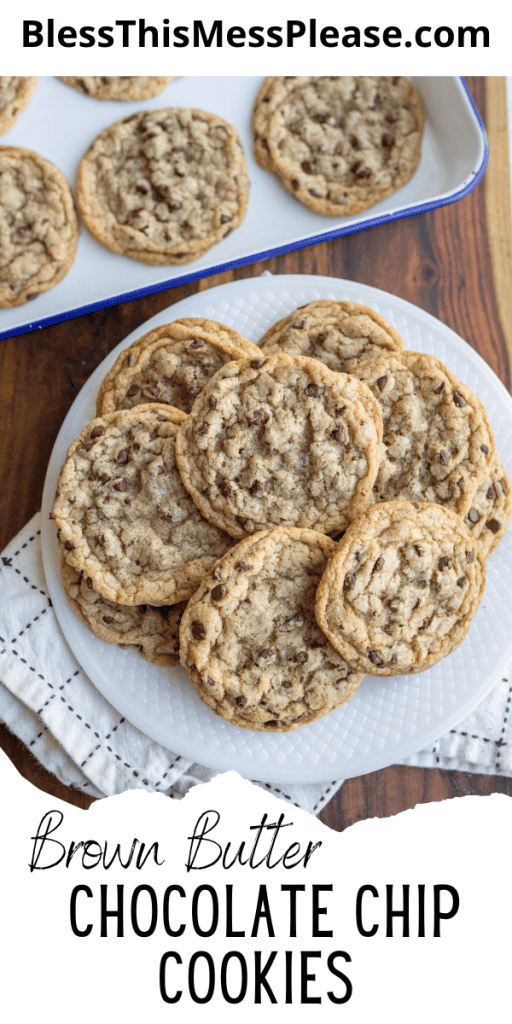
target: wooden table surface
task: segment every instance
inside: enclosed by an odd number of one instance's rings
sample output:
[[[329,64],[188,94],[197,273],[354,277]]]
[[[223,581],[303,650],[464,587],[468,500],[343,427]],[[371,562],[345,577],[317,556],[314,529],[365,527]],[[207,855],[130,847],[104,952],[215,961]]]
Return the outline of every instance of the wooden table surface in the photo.
[[[262,272],[323,274],[357,281],[394,293],[433,314],[468,341],[510,388],[512,339],[512,273],[507,125],[504,78],[469,78],[468,84],[490,136],[491,159],[484,179],[465,199],[443,208],[307,248],[94,313],[38,331],[0,341],[0,415],[4,440],[0,448],[0,551],[39,508],[47,463],[60,425],[76,395],[96,366],[125,336],[163,308],[199,291],[223,282],[257,275]],[[394,766],[344,783],[318,817],[336,830],[370,816],[388,816],[415,804],[473,793],[512,792],[512,779],[456,772]],[[21,773],[42,790],[85,808],[91,799],[68,788],[39,766],[29,751],[0,724],[0,744]]]

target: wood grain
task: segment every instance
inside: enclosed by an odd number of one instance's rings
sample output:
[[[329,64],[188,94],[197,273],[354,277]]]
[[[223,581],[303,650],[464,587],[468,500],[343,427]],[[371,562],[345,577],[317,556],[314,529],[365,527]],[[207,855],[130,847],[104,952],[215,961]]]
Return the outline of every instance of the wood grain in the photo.
[[[330,275],[357,281],[394,293],[433,314],[463,337],[490,364],[506,386],[510,388],[512,302],[511,293],[511,267],[510,188],[508,176],[508,141],[504,120],[504,85],[502,79],[467,79],[475,102],[488,128],[492,157],[486,177],[465,199],[445,207],[291,253],[113,307],[67,322],[0,342],[0,414],[4,438],[0,450],[0,551],[40,506],[45,471],[58,429],[76,394],[98,364],[115,345],[157,312],[197,291],[228,281],[250,277],[269,269],[274,274],[299,273]],[[469,793],[512,792],[512,780],[496,777],[395,766],[345,783],[319,817],[332,828],[341,829],[368,816],[387,816],[420,802],[443,799]],[[39,787],[80,807],[88,806],[89,799],[63,786],[36,763],[29,751],[4,728],[0,727],[0,744],[24,776]]]

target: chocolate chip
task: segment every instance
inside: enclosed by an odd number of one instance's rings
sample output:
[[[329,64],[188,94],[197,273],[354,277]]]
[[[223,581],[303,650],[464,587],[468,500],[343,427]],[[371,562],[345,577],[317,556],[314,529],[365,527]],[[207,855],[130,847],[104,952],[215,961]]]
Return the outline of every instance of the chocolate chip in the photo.
[[[215,409],[217,407],[218,401],[216,397],[211,396],[209,399],[209,405],[211,409]]]
[[[119,464],[125,464],[128,460],[128,453],[126,449],[121,449],[118,453],[116,457],[116,462]]]
[[[31,301],[38,297],[40,293],[36,292],[29,292],[26,297],[26,301]]]
[[[345,442],[345,432],[344,427],[340,426],[331,432],[333,439],[341,443]]]
[[[292,687],[292,683],[288,681],[286,681],[281,684],[281,685],[283,689],[288,689]]]
[[[265,659],[263,660],[267,660],[270,658],[274,655],[274,651],[271,649],[262,649],[264,650],[260,651],[259,657]]]
[[[205,346],[205,343],[203,339],[196,337],[191,340],[190,345],[189,347],[192,349],[196,349],[201,348]]]
[[[96,438],[103,435],[106,431],[104,429],[98,426],[91,431],[90,436],[92,438]]]
[[[236,567],[243,571],[247,571],[252,570],[253,566],[246,563],[242,561],[241,561],[237,563]]]
[[[344,413],[345,412],[347,407],[343,406],[344,407],[339,407],[334,410],[334,416],[337,418],[341,417]]]
[[[438,387],[434,389],[434,393],[437,394],[441,394],[444,390],[445,386],[445,382],[441,382]]]
[[[296,179],[296,178],[292,180],[292,186],[295,191],[297,191],[299,188],[300,183],[298,179]]]
[[[214,686],[215,685],[215,681],[209,676],[207,676],[207,682],[210,686]]]
[[[230,496],[233,492],[233,488],[229,482],[225,480],[219,485],[219,489],[222,495],[226,497]]]
[[[114,489],[119,492],[126,492],[127,488],[127,484],[125,480],[121,479],[114,484]]]
[[[202,640],[206,637],[207,633],[206,628],[202,622],[196,620],[192,622],[191,630],[193,638],[198,640]]]
[[[74,546],[70,541],[66,541],[64,544],[65,549],[69,551],[70,551],[74,550]]]
[[[139,394],[141,389],[138,385],[134,384],[130,386],[130,387],[127,391],[127,397],[133,397],[138,394]]]
[[[246,706],[247,702],[247,701],[246,697],[242,696],[238,696],[240,697],[235,698],[235,702],[238,706],[242,708]]]
[[[460,588],[464,587],[467,581],[467,577],[463,576],[457,580],[457,584]]]
[[[389,600],[388,605],[389,609],[393,612],[397,611],[400,605],[401,601],[399,597],[394,597]]]
[[[386,148],[390,148],[394,145],[395,141],[395,136],[390,133],[384,133],[382,137],[382,146]]]
[[[383,557],[379,557],[375,563],[373,567],[372,572],[379,571],[383,568],[384,564],[384,559]]]
[[[348,590],[352,589],[355,585],[356,581],[356,576],[353,574],[349,574],[345,576],[344,585],[344,590]]]
[[[448,461],[448,455],[446,451],[441,449],[437,454],[436,457],[436,461],[437,461],[443,465],[446,465]]]
[[[475,560],[475,556],[473,550],[470,550],[466,552],[466,559],[469,563],[473,563]]]
[[[211,598],[215,601],[221,601],[226,597],[227,591],[225,587],[221,585],[217,585],[219,586],[214,587],[211,593]]]
[[[428,628],[431,624],[432,620],[432,617],[425,619],[419,628],[419,630],[424,630]]]
[[[320,395],[321,391],[320,387],[315,384],[309,384],[305,389],[305,394],[311,397],[317,397]]]
[[[232,222],[233,218],[234,217],[223,214],[220,219],[221,224]]]
[[[392,655],[390,661],[389,660],[388,665],[395,665],[397,661],[397,654],[395,653],[393,654]]]
[[[356,178],[361,180],[368,179],[371,175],[371,171],[369,167],[364,167],[355,173]]]
[[[296,663],[303,664],[307,662],[308,660],[308,654],[305,652],[300,652],[295,656],[294,660]]]
[[[438,567],[441,571],[445,569],[447,567],[451,567],[451,561],[448,556],[442,556],[438,561]]]
[[[198,428],[197,433],[198,435],[203,436],[207,434],[209,430],[209,425],[208,423],[204,423]]]
[[[489,449],[487,445],[484,444],[480,446],[480,450],[485,454],[487,454],[489,453]]]
[[[423,553],[423,549],[421,546],[414,544],[416,545],[413,545],[415,551],[418,556],[421,556]]]
[[[379,389],[381,391],[383,390],[387,382],[387,376],[383,376],[379,378],[378,378],[376,382]]]
[[[253,369],[260,369],[264,364],[265,360],[263,359],[253,359],[250,364]]]
[[[325,340],[327,337],[327,332],[323,331],[316,336],[314,340],[315,345],[316,344],[322,344]]]
[[[494,487],[494,486],[491,485],[488,489],[486,493],[486,497],[490,500],[496,500],[497,496],[497,493]]]
[[[497,519],[491,519],[486,522],[486,526],[494,535],[501,529],[501,524]]]
[[[272,728],[282,728],[286,725],[283,721],[277,720],[271,720],[264,723],[265,727]]]
[[[374,666],[380,666],[384,664],[384,662],[381,656],[377,651],[373,649],[368,649],[368,655],[369,659]]]
[[[470,521],[470,522],[474,524],[478,523],[481,517],[477,510],[475,508],[471,508],[468,513],[467,517]]]
[[[308,717],[307,712],[304,712],[304,713],[294,719],[293,720],[294,723],[302,722],[303,721]]]
[[[253,483],[250,489],[250,493],[255,496],[262,494],[264,489],[262,484],[257,480],[253,482]]]
[[[253,418],[249,421],[250,425],[259,425],[263,423],[267,422],[268,418],[263,410],[256,410],[253,414]]]
[[[89,576],[85,579],[85,583],[88,588],[88,589],[93,590],[93,585],[92,580]]]
[[[211,488],[210,484],[207,484],[205,488],[203,489],[202,493],[207,496],[209,496],[211,493]]]
[[[100,483],[104,485],[112,479],[112,477],[107,474],[102,474],[99,478]]]
[[[465,407],[467,403],[459,391],[455,391],[453,397],[454,404],[458,407],[461,408]]]
[[[504,479],[503,479],[499,481],[501,487],[504,494],[507,494],[507,491],[506,484]]]
[[[301,164],[301,168],[305,173],[309,175],[314,173],[313,166],[311,162],[309,161],[303,161]]]

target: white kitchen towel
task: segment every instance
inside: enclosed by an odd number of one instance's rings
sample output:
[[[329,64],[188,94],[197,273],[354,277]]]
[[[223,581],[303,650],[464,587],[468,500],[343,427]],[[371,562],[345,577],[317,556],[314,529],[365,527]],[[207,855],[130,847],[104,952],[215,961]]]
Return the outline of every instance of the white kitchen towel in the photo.
[[[96,797],[115,794],[134,787],[165,793],[174,798],[181,798],[191,786],[209,780],[216,773],[160,746],[131,725],[99,693],[77,663],[60,630],[47,592],[42,563],[40,537],[40,514],[36,515],[0,555],[0,719],[26,744],[38,761],[64,784]],[[430,748],[408,759],[405,764],[512,776],[512,721],[509,714],[512,691],[508,678],[504,678],[469,717]],[[317,815],[341,785],[341,780],[329,783],[294,786],[259,784],[292,804]]]

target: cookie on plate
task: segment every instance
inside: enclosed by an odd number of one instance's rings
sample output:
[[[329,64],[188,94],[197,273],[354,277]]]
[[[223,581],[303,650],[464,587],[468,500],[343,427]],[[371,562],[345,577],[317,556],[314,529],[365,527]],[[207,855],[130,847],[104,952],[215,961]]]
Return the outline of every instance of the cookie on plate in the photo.
[[[372,494],[372,501],[389,501],[401,499],[436,502],[452,508],[464,518],[480,485],[487,477],[497,450],[487,414],[480,400],[439,359],[427,354],[407,351],[366,361],[351,371],[369,387],[380,405],[384,423],[384,453]]]
[[[0,76],[0,134],[4,133],[12,127],[21,111],[25,108],[31,97],[37,84],[37,77],[5,76]]]
[[[425,118],[420,98],[411,83],[403,77],[381,76],[353,77],[349,76],[305,77],[282,76],[265,80],[256,100],[253,118],[256,157],[261,166],[276,173],[286,188],[303,203],[316,212],[339,217],[363,212],[399,190],[414,174],[420,161],[422,136]]]
[[[481,551],[486,558],[494,551],[505,533],[512,515],[512,490],[509,478],[498,455],[493,458],[488,476],[481,485],[473,498],[471,507],[467,513],[464,520],[474,539],[478,541]]]
[[[98,240],[114,252],[154,265],[182,264],[200,257],[242,223],[247,209],[249,184],[244,153],[236,130],[218,115],[194,109],[169,108],[162,110],[141,111],[126,117],[105,129],[92,144],[80,163],[77,185],[77,198],[85,223]]]
[[[310,530],[280,527],[269,531],[260,532],[236,545],[208,574],[186,608],[180,627],[180,658],[202,700],[218,714],[237,725],[254,730],[279,732],[290,731],[317,720],[341,705],[355,693],[364,675],[355,671],[334,649],[317,625],[314,615],[315,591],[329,556],[335,548],[335,543],[323,535]]]
[[[173,605],[190,598],[206,572],[232,544],[231,539],[201,516],[181,482],[175,463],[175,440],[179,423],[185,419],[184,414],[168,406],[154,404],[140,406],[93,420],[70,447],[59,480],[52,514],[58,529],[58,537],[67,562],[90,579],[94,590],[108,600],[125,605]]]
[[[195,401],[189,416],[180,428],[175,449],[181,478],[204,516],[237,539],[276,525],[305,527],[329,533],[343,529],[366,506],[380,461],[382,428],[378,404],[368,389],[353,377],[331,371],[317,360],[284,354],[266,357],[260,352],[260,358],[229,363],[215,374]]]
[[[316,358],[335,371],[349,373],[363,360],[404,350],[405,346],[402,338],[396,329],[383,317],[370,308],[357,303],[324,299],[313,301],[295,310],[270,327],[258,344],[267,355],[283,352]]]
[[[141,101],[159,95],[176,76],[84,76],[80,77],[70,76],[57,76],[60,81],[87,95],[99,100],[132,101]]]
[[[188,414],[195,399],[215,372],[228,362],[249,356],[258,357],[259,349],[246,339],[218,323],[204,319],[190,319],[186,321],[175,321],[152,330],[122,352],[102,383],[97,400],[97,416],[150,401],[172,405]]]
[[[147,605],[128,606],[112,602],[102,597],[94,590],[91,579],[70,565],[62,558],[61,572],[64,589],[73,610],[95,635],[106,642],[125,648],[134,646],[145,659],[156,665],[171,667],[179,664],[179,624],[187,602],[171,606],[154,607]]]
[[[79,227],[70,186],[65,176],[57,167],[34,152],[23,148],[0,146],[0,308],[20,306],[59,283],[70,269],[75,257],[79,233]]]
[[[349,527],[332,556],[318,588],[316,603],[316,620],[333,645],[351,665],[364,672],[380,676],[418,673],[428,668],[456,649],[465,637],[481,599],[485,584],[485,560],[460,516],[451,510],[434,504],[400,501],[373,506]]]

